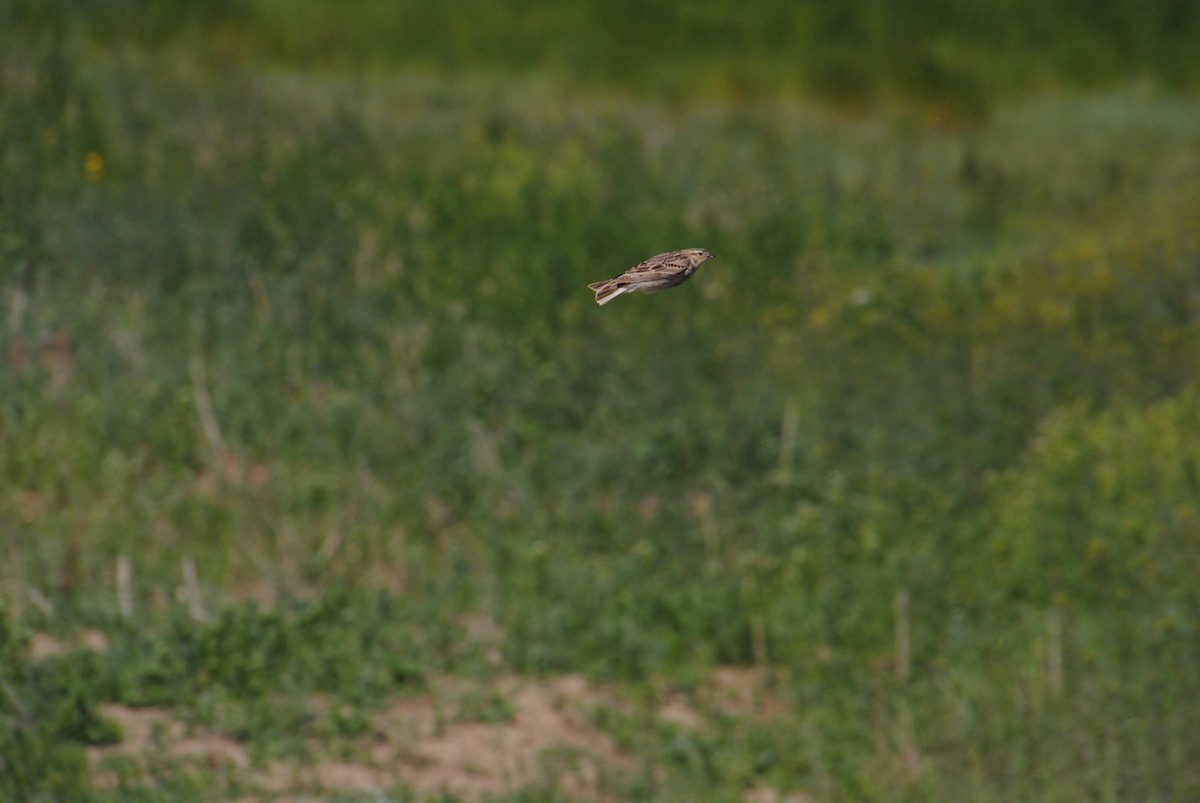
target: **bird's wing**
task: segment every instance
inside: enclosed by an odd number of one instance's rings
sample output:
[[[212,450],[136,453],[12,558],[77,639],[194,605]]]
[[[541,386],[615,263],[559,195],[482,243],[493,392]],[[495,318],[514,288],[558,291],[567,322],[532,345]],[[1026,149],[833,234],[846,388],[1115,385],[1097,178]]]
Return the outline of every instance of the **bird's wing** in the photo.
[[[620,284],[637,283],[672,277],[687,270],[691,265],[686,256],[676,253],[670,253],[657,256],[643,262],[629,269],[615,279]]]

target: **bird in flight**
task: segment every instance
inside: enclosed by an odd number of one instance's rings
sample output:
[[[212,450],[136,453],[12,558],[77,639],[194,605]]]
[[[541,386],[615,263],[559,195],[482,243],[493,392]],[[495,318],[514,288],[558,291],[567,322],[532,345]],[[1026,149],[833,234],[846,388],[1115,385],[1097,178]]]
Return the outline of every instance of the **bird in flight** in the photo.
[[[701,264],[714,257],[707,249],[693,248],[659,254],[629,269],[612,279],[587,285],[595,292],[596,304],[603,305],[624,293],[638,291],[649,294],[677,286],[692,276]]]

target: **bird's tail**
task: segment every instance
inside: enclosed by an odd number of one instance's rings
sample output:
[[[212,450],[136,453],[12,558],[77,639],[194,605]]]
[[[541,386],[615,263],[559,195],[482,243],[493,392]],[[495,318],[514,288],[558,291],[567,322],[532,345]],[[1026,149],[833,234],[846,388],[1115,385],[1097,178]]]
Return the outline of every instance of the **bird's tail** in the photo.
[[[587,287],[595,292],[595,300],[598,305],[603,305],[625,292],[633,288],[629,285],[619,285],[615,279],[612,279],[604,281],[590,284]]]

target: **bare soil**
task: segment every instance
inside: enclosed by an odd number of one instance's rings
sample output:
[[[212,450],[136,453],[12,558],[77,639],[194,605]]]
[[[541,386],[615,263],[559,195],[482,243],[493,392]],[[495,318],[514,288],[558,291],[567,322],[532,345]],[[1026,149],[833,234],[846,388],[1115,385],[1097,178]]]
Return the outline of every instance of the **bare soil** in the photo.
[[[382,793],[405,786],[424,798],[448,792],[470,801],[542,784],[578,800],[603,801],[613,799],[605,791],[614,775],[633,771],[635,760],[618,748],[611,737],[591,723],[590,710],[611,700],[580,676],[568,675],[542,681],[507,677],[483,687],[460,679],[442,678],[427,695],[399,700],[371,717],[372,735],[355,744],[358,755],[322,758],[306,763],[276,760],[257,767],[238,741],[186,725],[162,710],[105,704],[101,712],[121,726],[124,739],[117,745],[89,750],[98,784],[111,787],[116,781],[104,768],[117,756],[135,759],[157,753],[211,770],[220,768],[276,800],[316,800],[334,793]],[[502,715],[480,719],[470,701],[492,694],[505,702]]]

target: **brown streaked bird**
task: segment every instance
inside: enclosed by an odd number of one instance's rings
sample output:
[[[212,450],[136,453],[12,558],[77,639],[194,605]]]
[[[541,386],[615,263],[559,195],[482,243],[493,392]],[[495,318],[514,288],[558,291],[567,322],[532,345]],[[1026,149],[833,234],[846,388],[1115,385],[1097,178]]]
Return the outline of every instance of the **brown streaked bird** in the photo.
[[[624,293],[636,291],[650,294],[677,286],[692,276],[701,264],[714,257],[707,249],[693,248],[659,254],[629,269],[612,279],[587,285],[594,292],[597,304],[603,305]]]

